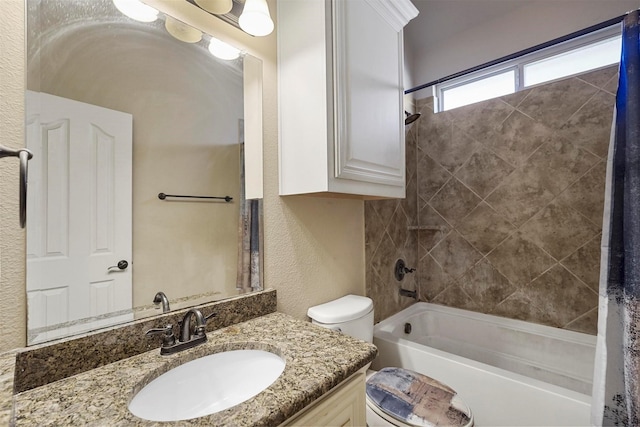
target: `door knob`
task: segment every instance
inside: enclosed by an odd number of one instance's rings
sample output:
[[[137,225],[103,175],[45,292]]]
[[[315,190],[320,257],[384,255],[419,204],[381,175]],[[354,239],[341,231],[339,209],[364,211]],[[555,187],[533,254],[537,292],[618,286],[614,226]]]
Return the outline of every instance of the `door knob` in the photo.
[[[115,266],[111,266],[107,268],[108,272],[110,272],[116,270],[126,270],[128,267],[128,262],[125,260],[120,260]]]

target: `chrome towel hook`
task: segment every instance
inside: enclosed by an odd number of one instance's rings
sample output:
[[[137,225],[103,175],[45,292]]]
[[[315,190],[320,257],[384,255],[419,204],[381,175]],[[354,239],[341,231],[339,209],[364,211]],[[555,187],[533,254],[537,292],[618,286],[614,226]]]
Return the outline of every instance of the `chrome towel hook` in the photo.
[[[0,145],[0,158],[9,157],[18,157],[20,164],[20,183],[19,181],[20,200],[19,204],[20,208],[20,227],[25,229],[26,221],[27,186],[28,174],[28,162],[33,156],[32,152],[26,148],[14,149],[8,148]]]

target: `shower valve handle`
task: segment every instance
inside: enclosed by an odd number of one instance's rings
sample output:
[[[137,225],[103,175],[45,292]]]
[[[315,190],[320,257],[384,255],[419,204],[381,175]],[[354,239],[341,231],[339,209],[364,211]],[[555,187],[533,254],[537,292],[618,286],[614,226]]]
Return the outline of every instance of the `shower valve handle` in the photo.
[[[402,259],[398,259],[395,266],[395,270],[394,273],[396,280],[401,281],[403,280],[405,275],[409,273],[413,273],[417,269],[407,267],[404,260]]]

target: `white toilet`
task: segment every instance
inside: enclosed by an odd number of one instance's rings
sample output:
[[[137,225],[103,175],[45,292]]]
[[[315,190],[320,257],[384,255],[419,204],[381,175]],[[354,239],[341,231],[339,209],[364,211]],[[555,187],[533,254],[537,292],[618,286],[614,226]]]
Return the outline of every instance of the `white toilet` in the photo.
[[[454,390],[434,379],[406,369],[391,367],[386,367],[377,372],[367,370],[366,399],[367,404],[366,413],[368,426],[422,426],[426,427],[445,426],[473,427],[473,413]],[[373,303],[370,298],[353,295],[348,295],[336,300],[309,308],[307,313],[314,324],[334,330],[368,342],[373,342]]]

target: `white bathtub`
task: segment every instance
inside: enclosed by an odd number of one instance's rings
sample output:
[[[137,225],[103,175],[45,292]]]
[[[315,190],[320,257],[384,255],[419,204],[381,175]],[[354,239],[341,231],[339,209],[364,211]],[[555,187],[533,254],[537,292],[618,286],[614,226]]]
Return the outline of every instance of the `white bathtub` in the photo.
[[[376,370],[386,366],[397,366],[413,370],[435,378],[454,388],[471,408],[474,414],[476,426],[590,426],[590,398],[596,338],[590,335],[447,307],[425,303],[417,303],[376,325],[374,331],[374,342],[380,353],[371,367]],[[404,332],[406,322],[411,324],[411,333]]]

